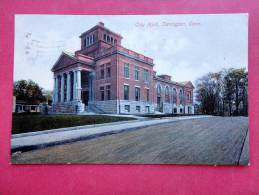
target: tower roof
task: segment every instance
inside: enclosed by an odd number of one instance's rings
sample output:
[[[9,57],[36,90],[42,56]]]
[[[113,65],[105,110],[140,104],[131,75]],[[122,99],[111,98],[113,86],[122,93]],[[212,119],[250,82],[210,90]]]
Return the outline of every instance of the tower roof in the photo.
[[[123,38],[120,34],[116,33],[105,27],[105,24],[103,22],[99,22],[98,24],[86,31],[79,36],[80,38],[84,36],[84,35],[89,33],[99,28],[100,29],[104,30],[117,36],[120,38]]]

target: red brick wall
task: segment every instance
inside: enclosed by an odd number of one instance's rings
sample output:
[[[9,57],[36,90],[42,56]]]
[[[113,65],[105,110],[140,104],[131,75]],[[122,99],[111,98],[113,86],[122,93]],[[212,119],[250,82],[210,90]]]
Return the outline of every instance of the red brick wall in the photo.
[[[118,60],[118,89],[119,99],[123,100],[124,98],[124,83],[128,84],[130,86],[129,99],[135,101],[135,86],[139,86],[140,88],[140,100],[144,101],[147,99],[144,95],[144,91],[145,87],[149,89],[149,93],[150,101],[153,101],[153,95],[154,91],[152,75],[153,75],[153,67],[150,65],[137,61],[138,60],[128,58],[117,54]],[[130,75],[129,79],[128,79],[124,77],[124,63],[129,63],[129,75]],[[145,84],[143,76],[144,69],[148,70],[149,74],[149,82]],[[139,66],[139,79],[137,82],[135,79],[135,65]]]

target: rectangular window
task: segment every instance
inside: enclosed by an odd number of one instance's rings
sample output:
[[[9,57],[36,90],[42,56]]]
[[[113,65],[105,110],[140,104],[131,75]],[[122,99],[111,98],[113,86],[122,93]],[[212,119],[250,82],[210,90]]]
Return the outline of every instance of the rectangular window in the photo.
[[[111,77],[111,67],[109,66],[107,67],[106,68],[106,77],[109,78]]]
[[[144,81],[147,82],[148,82],[149,79],[148,70],[145,70],[144,68]]]
[[[104,96],[105,98],[104,93],[104,87],[100,87],[100,93],[101,101],[104,101]]]
[[[111,87],[112,86],[108,85],[106,87],[106,99],[109,100],[111,99],[111,89],[110,91]]]
[[[177,100],[177,92],[175,88],[173,90],[173,103],[176,104]]]
[[[145,93],[146,97],[146,100],[148,103],[149,99],[149,89],[146,89],[146,95]]]
[[[124,65],[124,76],[125,78],[129,78],[129,65],[130,64],[126,63]]]
[[[140,101],[140,88],[139,87],[135,87],[135,101]]]
[[[145,107],[145,112],[148,113],[150,113],[150,107],[148,106]]]
[[[137,66],[135,66],[135,80],[139,80],[139,67]]]
[[[83,40],[84,46],[86,49],[87,45],[87,39],[85,38]]]
[[[85,45],[89,46],[90,44],[90,40],[88,36],[87,39],[87,44]]]
[[[140,108],[142,108],[140,106],[136,106],[136,111],[139,112],[140,112]]]
[[[129,100],[129,86],[128,85],[124,85],[124,100]]]
[[[130,105],[125,105],[124,107],[125,111],[130,112]]]
[[[101,65],[100,70],[100,79],[104,79],[104,65]]]

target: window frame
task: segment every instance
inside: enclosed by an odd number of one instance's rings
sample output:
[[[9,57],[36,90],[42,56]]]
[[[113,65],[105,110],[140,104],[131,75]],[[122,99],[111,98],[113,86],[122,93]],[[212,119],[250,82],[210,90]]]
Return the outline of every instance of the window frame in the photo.
[[[140,87],[135,86],[135,101],[140,101],[140,96],[141,90],[140,92]]]
[[[130,77],[130,70],[129,65],[130,67],[129,63],[124,63],[124,78],[129,79]]]
[[[135,65],[134,72],[134,77],[135,81],[139,81],[139,77],[140,75],[139,72],[140,74],[140,69],[138,65]]]
[[[130,105],[124,105],[124,110],[127,110],[125,111],[130,112]]]
[[[100,86],[100,101],[104,101],[105,99],[105,90],[104,86]]]
[[[105,77],[105,73],[104,68],[105,70],[104,65],[101,65],[100,68],[100,79],[104,79]]]
[[[147,82],[145,83],[149,82],[149,71],[146,69],[144,69],[143,74],[143,78],[144,82]]]
[[[125,85],[124,83],[123,90],[124,96],[124,100],[129,100],[129,92],[130,88],[129,85]],[[126,96],[125,90],[127,87],[127,94]]]
[[[107,64],[106,69],[106,78],[110,78],[111,76],[111,65],[109,64]],[[109,71],[108,72],[108,70],[109,70]]]
[[[106,100],[111,100],[111,85],[107,85],[105,86],[106,96]]]

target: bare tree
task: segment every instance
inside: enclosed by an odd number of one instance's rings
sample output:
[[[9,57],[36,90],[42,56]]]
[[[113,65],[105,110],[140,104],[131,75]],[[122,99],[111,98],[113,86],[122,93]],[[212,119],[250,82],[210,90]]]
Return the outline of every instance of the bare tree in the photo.
[[[225,115],[226,113],[230,116],[235,115],[247,115],[247,110],[248,106],[247,99],[247,88],[248,82],[247,71],[243,68],[239,69],[235,69],[231,68],[232,69],[223,70],[219,72],[213,73],[209,73],[200,78],[196,82],[196,100],[200,105],[202,113],[206,114],[210,114]]]

